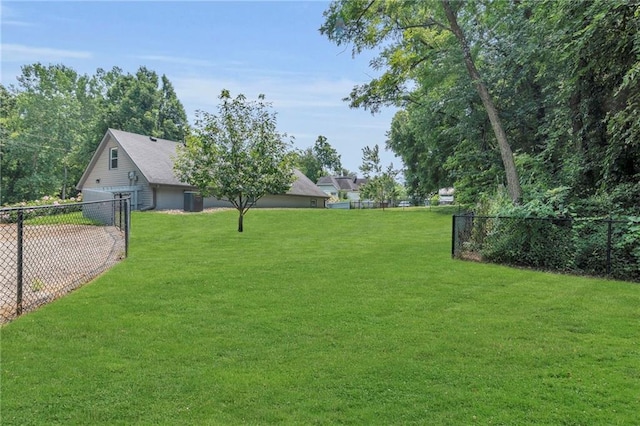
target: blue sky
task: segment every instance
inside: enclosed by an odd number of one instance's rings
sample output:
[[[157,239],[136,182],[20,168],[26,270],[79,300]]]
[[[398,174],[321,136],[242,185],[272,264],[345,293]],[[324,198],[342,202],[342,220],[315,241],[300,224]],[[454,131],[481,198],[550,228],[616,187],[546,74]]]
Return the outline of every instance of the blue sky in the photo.
[[[1,81],[4,85],[15,84],[22,65],[38,62],[45,64],[62,63],[81,73],[93,75],[98,68],[110,69],[115,65],[132,74],[142,65],[170,79],[192,122],[196,109],[214,112],[221,89],[229,89],[233,96],[242,93],[252,100],[262,93],[272,103],[277,115],[279,130],[295,137],[295,148],[311,147],[319,135],[324,135],[341,156],[344,167],[357,172],[362,161],[362,147],[379,144],[384,167],[391,162],[399,169],[401,161],[383,148],[394,110],[389,108],[373,116],[367,111],[350,109],[343,99],[355,85],[365,83],[376,73],[369,67],[370,53],[352,58],[350,48],[335,45],[317,31],[323,21],[322,13],[330,3],[323,1],[204,1],[180,2],[158,1],[45,1],[1,1],[2,34]]]

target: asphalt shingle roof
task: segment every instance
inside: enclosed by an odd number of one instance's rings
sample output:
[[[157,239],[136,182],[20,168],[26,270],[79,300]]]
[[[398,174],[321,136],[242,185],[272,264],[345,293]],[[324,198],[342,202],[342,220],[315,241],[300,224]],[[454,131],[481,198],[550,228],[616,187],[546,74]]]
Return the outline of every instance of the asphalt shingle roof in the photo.
[[[365,184],[368,180],[361,178],[356,178],[345,176],[324,176],[318,179],[317,185],[326,185],[331,184],[335,187],[340,190],[353,191],[358,191],[361,185]]]
[[[173,160],[176,156],[176,152],[179,142],[156,138],[118,130],[108,129],[114,137],[133,161],[150,184],[161,184],[166,185],[191,186],[178,180],[175,176],[173,170]]]
[[[158,138],[112,129],[108,129],[107,135],[109,132],[136,165],[147,181],[151,184],[180,186],[192,188],[192,186],[177,179],[173,170],[174,159],[176,158],[179,142]],[[299,170],[294,169],[295,180],[291,188],[286,194],[292,195],[311,196],[325,198],[330,198]],[[96,153],[89,167],[93,166],[95,158],[99,153]]]

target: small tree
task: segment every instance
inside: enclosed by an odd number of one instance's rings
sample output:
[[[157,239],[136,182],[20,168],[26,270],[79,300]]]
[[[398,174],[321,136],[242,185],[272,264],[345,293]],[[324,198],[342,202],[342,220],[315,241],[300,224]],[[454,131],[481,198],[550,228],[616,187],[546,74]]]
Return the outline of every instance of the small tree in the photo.
[[[243,232],[243,218],[247,211],[262,197],[267,194],[281,194],[289,190],[293,181],[292,159],[288,149],[290,144],[285,141],[286,134],[277,133],[275,112],[270,111],[271,104],[264,101],[264,95],[260,95],[257,101],[247,101],[243,94],[232,99],[228,90],[222,90],[217,115],[197,110],[194,133],[187,138],[185,145],[179,148],[174,168],[178,178],[198,188],[203,196],[213,196],[219,199],[227,200],[239,211],[238,232]]]
[[[363,164],[359,167],[363,174],[368,181],[361,189],[361,196],[365,198],[372,199],[380,204],[384,209],[384,203],[388,202],[392,203],[398,198],[399,192],[397,188],[397,183],[395,179],[399,171],[393,169],[393,164],[389,164],[384,172],[380,163],[379,152],[379,148],[376,144],[373,148],[367,147],[363,148]]]

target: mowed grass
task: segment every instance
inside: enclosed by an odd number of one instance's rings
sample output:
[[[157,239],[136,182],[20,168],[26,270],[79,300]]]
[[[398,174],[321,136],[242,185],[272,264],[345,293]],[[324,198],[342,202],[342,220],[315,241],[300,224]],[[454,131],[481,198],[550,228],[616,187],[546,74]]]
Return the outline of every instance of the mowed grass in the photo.
[[[291,210],[252,210],[245,219],[245,233],[236,233],[237,213],[173,215],[154,213],[133,213],[130,257],[89,285],[1,328],[1,424],[385,424],[504,424],[595,425],[638,424],[640,417],[640,285],[552,274],[450,259],[451,216],[427,209],[394,209],[385,211]]]

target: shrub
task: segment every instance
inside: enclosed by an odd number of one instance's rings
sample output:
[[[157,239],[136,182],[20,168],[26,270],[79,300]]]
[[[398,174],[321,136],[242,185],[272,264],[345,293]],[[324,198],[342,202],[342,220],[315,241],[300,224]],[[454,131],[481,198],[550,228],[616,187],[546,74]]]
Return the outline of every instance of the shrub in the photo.
[[[519,217],[521,218],[496,218],[484,241],[481,255],[487,260],[493,262],[547,269],[568,270],[573,268],[572,254],[574,250],[571,225],[569,221],[555,221],[542,219]]]
[[[495,217],[485,238],[481,254],[487,260],[493,262],[549,269],[566,270],[573,269],[573,253],[575,249],[573,243],[573,232],[570,219],[566,217],[566,212],[563,201],[568,189],[561,187],[546,192],[543,198],[536,198],[522,205],[514,205],[510,202],[506,202],[504,194],[500,194],[494,200],[485,203],[484,208]]]
[[[17,222],[19,209],[23,212],[23,219],[27,220],[35,217],[50,216],[75,212],[82,210],[82,206],[78,204],[83,200],[80,194],[79,196],[63,200],[54,197],[46,196],[38,200],[18,203],[4,207],[0,212],[0,223],[13,223]],[[65,207],[59,207],[65,205]]]
[[[640,281],[640,217],[629,217],[626,222],[615,227],[612,234],[612,255],[611,276],[616,277]]]

